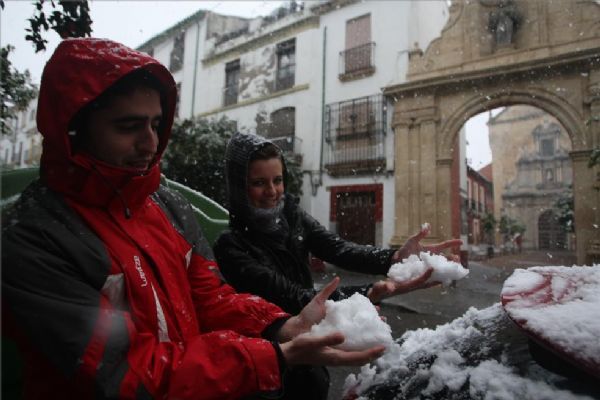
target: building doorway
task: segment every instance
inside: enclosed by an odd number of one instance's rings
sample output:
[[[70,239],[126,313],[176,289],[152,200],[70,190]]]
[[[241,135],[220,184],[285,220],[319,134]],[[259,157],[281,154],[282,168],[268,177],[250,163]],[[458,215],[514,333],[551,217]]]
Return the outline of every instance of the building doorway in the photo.
[[[563,250],[567,248],[567,237],[565,232],[559,222],[557,215],[551,210],[545,210],[539,217],[538,221],[539,249],[542,250]]]
[[[374,184],[372,185],[355,185],[331,187],[331,211],[330,218],[332,230],[346,240],[365,245],[372,245],[381,246],[382,238],[382,234],[383,184]]]
[[[367,192],[346,192],[338,198],[337,216],[338,226],[338,234],[345,239],[360,244],[364,244],[375,245],[375,232],[376,228],[375,215],[375,193],[371,191]]]

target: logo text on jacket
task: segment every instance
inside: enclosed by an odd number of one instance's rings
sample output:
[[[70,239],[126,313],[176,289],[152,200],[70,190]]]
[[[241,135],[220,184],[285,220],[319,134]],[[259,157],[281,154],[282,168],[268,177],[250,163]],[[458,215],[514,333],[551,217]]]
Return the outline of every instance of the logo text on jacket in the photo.
[[[135,267],[139,273],[140,277],[143,282],[144,283],[140,286],[143,287],[144,287],[148,285],[147,279],[143,270],[141,264],[140,258],[136,255],[134,255],[133,260],[134,258]]]

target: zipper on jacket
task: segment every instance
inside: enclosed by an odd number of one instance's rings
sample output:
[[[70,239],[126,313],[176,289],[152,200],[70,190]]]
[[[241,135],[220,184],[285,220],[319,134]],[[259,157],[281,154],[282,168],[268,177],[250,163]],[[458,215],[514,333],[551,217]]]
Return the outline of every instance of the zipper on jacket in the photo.
[[[131,217],[131,212],[123,196],[122,195],[121,190],[115,187],[110,180],[105,177],[97,168],[93,162],[91,165],[93,170],[96,172],[107,185],[117,196],[122,204],[124,208],[124,214],[126,219],[130,219]]]

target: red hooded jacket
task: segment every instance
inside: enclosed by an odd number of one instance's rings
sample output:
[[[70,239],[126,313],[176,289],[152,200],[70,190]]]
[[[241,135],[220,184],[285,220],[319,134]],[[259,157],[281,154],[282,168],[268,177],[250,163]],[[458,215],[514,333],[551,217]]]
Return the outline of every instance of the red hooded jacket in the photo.
[[[31,398],[237,398],[254,393],[276,395],[281,387],[278,359],[273,345],[261,336],[269,326],[287,315],[277,307],[255,296],[239,294],[223,282],[206,240],[202,237],[189,205],[178,195],[159,185],[160,175],[158,161],[167,144],[173,119],[176,91],[172,75],[153,58],[108,40],[90,39],[69,39],[61,43],[45,67],[40,91],[37,122],[44,139],[40,181],[26,189],[4,224],[2,239],[3,295],[26,357],[26,395]],[[162,102],[165,128],[160,132],[158,155],[147,173],[141,176],[129,170],[108,165],[83,154],[73,154],[68,135],[69,123],[77,112],[125,75],[140,68],[146,69],[164,85]]]

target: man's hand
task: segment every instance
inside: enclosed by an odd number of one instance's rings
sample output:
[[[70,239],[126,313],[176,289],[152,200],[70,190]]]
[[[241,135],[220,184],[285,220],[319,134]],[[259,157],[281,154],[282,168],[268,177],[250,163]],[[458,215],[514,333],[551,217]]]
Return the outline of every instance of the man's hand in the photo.
[[[411,255],[414,254],[418,256],[421,252],[429,252],[435,254],[441,253],[446,249],[462,245],[462,240],[458,239],[452,239],[440,243],[428,245],[421,245],[420,241],[426,237],[430,232],[431,227],[427,224],[423,226],[420,232],[409,238],[400,249],[396,251],[392,257],[392,264],[398,263],[407,258]],[[451,261],[458,261],[458,258],[455,254],[448,257]]]
[[[283,354],[286,361],[287,365],[296,365],[300,364],[305,365],[356,366],[360,366],[373,361],[382,355],[385,350],[385,346],[376,346],[366,350],[358,351],[348,351],[336,349],[331,347],[343,343],[344,337],[340,332],[318,337],[301,336],[280,345]]]
[[[309,331],[314,324],[318,324],[325,316],[326,312],[325,306],[325,302],[334,291],[339,283],[340,278],[336,277],[319,292],[303,309],[298,315],[291,318],[282,326],[277,335],[277,340],[280,342],[286,342],[303,333]]]
[[[428,288],[439,284],[439,282],[434,282],[426,283],[433,273],[433,269],[429,268],[421,275],[411,280],[407,281],[399,282],[392,279],[388,279],[376,282],[368,292],[367,296],[371,302],[375,304],[388,297],[406,293],[414,290]]]
[[[344,336],[339,332],[317,337],[299,336],[303,333],[308,332],[313,325],[319,323],[326,315],[325,302],[334,291],[341,280],[337,276],[319,292],[304,308],[298,315],[291,318],[282,326],[278,333],[278,339],[284,357],[288,365],[306,364],[311,365],[325,365],[336,366],[340,365],[355,366],[363,365],[374,360],[382,355],[385,350],[385,346],[378,346],[362,351],[348,351],[336,349],[332,347],[344,342]]]

